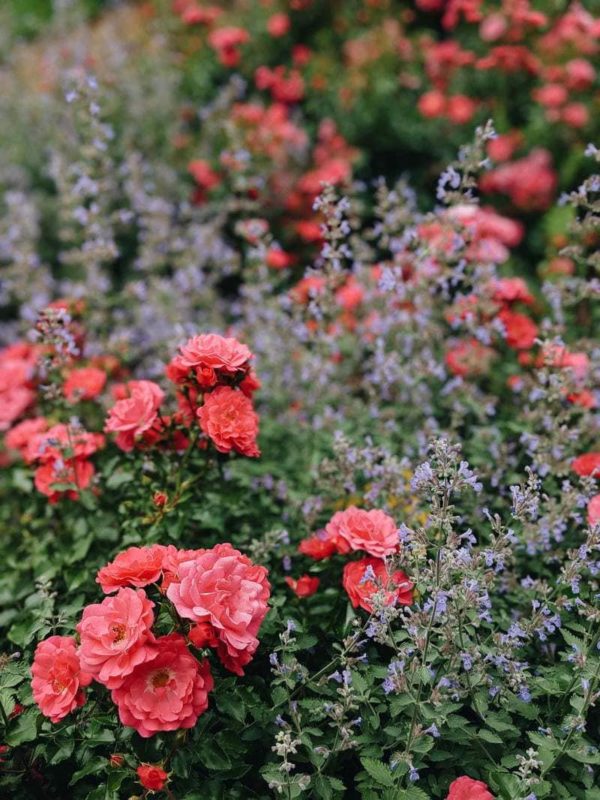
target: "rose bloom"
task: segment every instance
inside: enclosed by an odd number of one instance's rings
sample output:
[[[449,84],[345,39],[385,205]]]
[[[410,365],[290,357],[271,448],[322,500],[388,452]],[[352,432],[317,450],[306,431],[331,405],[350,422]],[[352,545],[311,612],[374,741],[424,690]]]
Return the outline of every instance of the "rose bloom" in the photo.
[[[587,513],[588,523],[590,527],[593,527],[600,524],[600,493],[591,498],[587,506]]]
[[[422,116],[429,118],[441,117],[446,111],[446,98],[440,91],[432,90],[421,95],[417,103],[417,107]]]
[[[382,558],[398,551],[399,543],[396,524],[392,518],[383,511],[376,509],[366,511],[353,506],[335,514],[325,529],[328,536],[336,540],[338,552],[346,552],[363,550],[376,557]]]
[[[402,605],[410,605],[413,600],[412,592],[413,584],[402,571],[397,570],[390,577],[384,560],[369,557],[347,563],[344,568],[343,577],[343,585],[354,608],[359,606],[371,614],[373,610],[372,598],[382,587],[385,591],[385,602],[387,606],[398,603]],[[377,583],[365,576],[366,571],[370,566]]]
[[[103,592],[107,594],[116,591],[119,587],[132,586],[140,588],[159,581],[163,568],[163,560],[166,550],[165,546],[156,544],[151,546],[141,547],[131,547],[117,555],[114,560],[99,570],[96,580],[101,586]]]
[[[54,504],[65,495],[68,499],[77,500],[79,496],[79,492],[88,488],[95,473],[94,467],[89,461],[82,459],[72,459],[64,462],[59,459],[48,463],[43,464],[36,469],[34,475],[34,483],[37,490],[48,497],[50,504]]]
[[[249,457],[257,457],[261,454],[256,442],[259,418],[254,409],[251,401],[244,393],[229,387],[217,387],[214,391],[207,395],[203,406],[198,409],[196,413],[202,430],[211,440],[219,452],[226,453],[233,451]]]
[[[335,539],[330,537],[325,531],[320,531],[315,534],[301,541],[298,547],[299,552],[315,560],[320,560],[328,558],[338,551]]]
[[[153,658],[156,653],[150,646],[155,641],[151,629],[154,619],[153,609],[154,603],[149,600],[142,589],[120,588],[116,595],[105,598],[102,603],[89,605],[84,609],[81,621],[76,628],[80,636],[79,658],[83,669],[88,672],[99,682],[111,689],[117,688],[130,673],[140,664]]]
[[[505,308],[497,315],[504,327],[506,334],[506,342],[508,346],[514,349],[524,350],[532,348],[538,333],[537,325],[528,317],[523,314],[518,313]]]
[[[459,344],[447,351],[445,355],[445,363],[453,374],[463,377],[481,375],[486,374],[489,370],[492,361],[496,355],[495,351],[491,348],[484,345],[474,338],[470,338],[459,343]]]
[[[571,464],[572,470],[582,477],[589,476],[600,477],[600,452],[590,452],[577,457]]]
[[[88,432],[80,428],[59,423],[53,426],[44,432],[32,435],[24,453],[25,460],[29,463],[37,461],[45,464],[86,458],[92,455],[105,444],[105,437],[101,434]]]
[[[300,576],[297,580],[288,576],[284,578],[286,583],[298,597],[303,598],[311,596],[317,592],[321,580],[317,577],[313,577],[307,574]]]
[[[138,381],[131,381],[126,385],[130,393],[128,397],[117,401],[115,405],[110,409],[104,431],[117,433],[116,442],[117,446],[126,452],[131,451],[135,444],[136,439],[151,428],[157,419],[157,413],[164,397],[162,389],[152,381],[142,380]]]
[[[448,794],[445,800],[494,800],[494,796],[490,793],[486,784],[481,781],[475,780],[467,776],[462,776],[457,779],[450,785]]]
[[[70,403],[74,403],[83,400],[89,400],[94,398],[101,393],[106,383],[107,377],[106,373],[102,370],[94,367],[86,367],[77,369],[70,372],[63,386],[63,391],[65,396]]]
[[[136,771],[141,785],[146,789],[152,791],[159,791],[163,789],[168,779],[168,773],[159,767],[148,764],[141,764]]]
[[[495,301],[509,304],[519,302],[530,305],[534,302],[534,297],[530,292],[525,281],[521,278],[516,277],[512,278],[503,278],[493,281],[491,285],[492,296]]]
[[[291,25],[290,19],[288,15],[284,13],[276,13],[269,18],[267,22],[267,30],[270,35],[274,37],[280,37],[284,36],[289,32]]]
[[[16,425],[6,434],[5,439],[6,447],[10,450],[19,451],[23,457],[28,448],[29,443],[34,436],[42,433],[48,429],[48,422],[43,416],[38,418],[28,419],[24,420]]]
[[[117,706],[121,723],[135,729],[141,737],[148,738],[160,731],[170,731],[194,727],[199,716],[208,708],[208,694],[213,688],[213,682],[208,662],[204,660],[200,662],[189,652],[184,639],[181,635],[174,633],[158,638],[153,646],[157,652],[154,658],[136,667],[120,686],[112,691],[112,699]]]
[[[205,622],[210,623],[219,639],[219,655],[225,667],[239,675],[243,675],[243,666],[250,661],[258,645],[257,633],[267,612],[270,589],[266,568],[256,565],[229,544],[224,542],[202,553],[194,559],[180,564],[178,574],[179,580],[171,583],[167,590],[167,596],[173,603],[180,616],[198,623]]]
[[[77,656],[75,638],[66,636],[51,636],[37,645],[31,670],[33,697],[41,712],[55,723],[60,721],[75,708],[81,706],[85,701],[82,687],[90,684],[92,676],[81,671],[80,663]]]
[[[200,334],[188,340],[180,349],[179,363],[188,369],[207,368],[230,375],[234,375],[240,371],[247,372],[252,354],[248,347],[232,337],[224,337],[217,334]]]

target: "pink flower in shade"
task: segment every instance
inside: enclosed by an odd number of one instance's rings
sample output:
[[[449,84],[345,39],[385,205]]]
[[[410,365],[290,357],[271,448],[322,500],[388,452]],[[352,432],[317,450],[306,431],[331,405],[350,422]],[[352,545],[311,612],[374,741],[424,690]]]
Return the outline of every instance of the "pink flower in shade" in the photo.
[[[123,681],[138,665],[154,658],[157,653],[151,646],[155,640],[151,630],[154,620],[153,605],[142,589],[120,588],[116,595],[104,599],[102,603],[89,605],[84,609],[81,621],[76,628],[80,636],[79,658],[83,669],[90,673],[96,680],[111,689],[117,688]]]
[[[82,688],[90,684],[92,676],[82,671],[76,649],[76,643],[74,637],[52,636],[38,644],[31,669],[33,698],[44,715],[56,724],[74,709],[82,705],[85,701]]]
[[[105,426],[105,431],[117,433],[116,445],[126,452],[131,451],[135,444],[136,440],[153,426],[157,419],[158,411],[164,397],[163,391],[156,383],[144,380],[130,381],[127,385],[129,396],[116,402],[110,410]]]
[[[326,527],[325,531],[329,538],[334,538],[337,544],[338,553],[363,550],[371,555],[382,558],[398,551],[399,545],[397,530],[397,526],[393,519],[381,510],[375,509],[368,511],[352,506],[344,510],[336,513]]]
[[[117,705],[120,719],[123,724],[136,730],[141,737],[148,738],[160,731],[171,731],[193,727],[199,716],[208,708],[208,693],[214,688],[208,661],[204,660],[200,662],[190,653],[182,636],[174,633],[160,638],[154,643],[155,658],[137,666],[121,685],[112,691],[113,702]]]
[[[74,403],[79,401],[93,399],[101,393],[105,385],[107,378],[106,371],[93,367],[82,367],[84,368],[75,369],[70,372],[63,386],[63,391],[65,396],[69,402]]]
[[[600,524],[600,494],[598,494],[593,497],[589,500],[587,507],[587,511],[588,523],[590,527],[593,527]]]
[[[141,588],[158,581],[163,569],[163,560],[167,547],[156,544],[151,546],[141,547],[131,547],[117,555],[114,560],[98,571],[96,579],[106,594],[113,592],[121,587],[130,586]]]
[[[257,457],[261,454],[256,441],[259,428],[259,419],[253,407],[252,402],[244,393],[229,387],[220,386],[206,396],[204,405],[196,411],[202,431],[209,437],[219,452],[226,453],[233,451],[249,457]]]
[[[8,431],[5,437],[5,443],[7,448],[11,450],[19,451],[23,457],[28,448],[29,443],[33,437],[46,431],[48,427],[48,421],[43,417],[34,418],[23,420]]]
[[[240,371],[247,372],[252,354],[248,347],[232,337],[224,337],[217,334],[201,334],[190,339],[180,349],[180,363],[189,369],[210,368],[216,371],[233,375]]]
[[[450,785],[449,790],[446,800],[494,800],[493,796],[490,792],[486,784],[481,781],[475,780],[467,776],[461,776]]]
[[[95,473],[95,469],[91,462],[81,459],[74,459],[64,462],[59,459],[52,462],[42,464],[34,472],[34,483],[37,490],[49,498],[49,503],[53,504],[63,497],[75,500],[79,498],[79,492],[85,490],[90,484]]]
[[[207,550],[193,560],[179,564],[179,581],[172,582],[167,590],[167,596],[173,603],[180,616],[198,623],[209,622],[219,640],[218,654],[226,667],[237,674],[243,674],[243,666],[250,661],[258,645],[257,633],[267,612],[270,589],[266,568],[256,565],[229,544],[224,543]]]
[[[387,605],[397,604],[410,605],[413,600],[412,592],[413,584],[403,572],[398,570],[389,575],[385,562],[377,558],[364,558],[358,561],[352,561],[345,565],[343,575],[343,585],[354,608],[359,606],[370,613],[373,611],[372,598],[382,587],[385,591],[385,601]]]

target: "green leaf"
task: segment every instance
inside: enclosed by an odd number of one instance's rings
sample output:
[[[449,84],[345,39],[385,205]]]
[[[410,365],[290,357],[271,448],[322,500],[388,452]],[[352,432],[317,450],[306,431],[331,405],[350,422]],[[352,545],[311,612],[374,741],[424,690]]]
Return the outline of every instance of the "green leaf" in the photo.
[[[6,736],[6,742],[9,746],[14,747],[33,740],[37,737],[38,722],[41,722],[41,716],[36,708],[32,708],[27,710],[16,718],[16,723]]]
[[[382,762],[375,759],[367,758],[361,758],[361,764],[370,776],[378,783],[383,786],[390,787],[394,786],[394,779],[388,767]]]

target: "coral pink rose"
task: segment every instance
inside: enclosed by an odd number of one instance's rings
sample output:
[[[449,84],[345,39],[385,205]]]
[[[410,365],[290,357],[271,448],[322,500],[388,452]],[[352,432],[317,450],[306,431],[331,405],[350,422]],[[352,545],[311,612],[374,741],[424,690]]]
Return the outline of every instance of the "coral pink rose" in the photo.
[[[79,656],[82,668],[89,673],[99,682],[111,689],[117,688],[130,673],[140,664],[155,657],[156,653],[151,647],[154,639],[151,629],[154,620],[153,605],[142,589],[120,588],[116,595],[104,599],[102,603],[89,605],[84,609],[81,621],[76,629],[80,636]]]
[[[37,645],[31,670],[32,676],[32,690],[34,699],[43,714],[56,724],[75,708],[81,706],[85,702],[82,688],[91,682],[92,676],[82,672],[76,650],[75,638],[66,636],[51,636]]]
[[[168,778],[168,773],[159,767],[154,765],[146,764],[141,764],[136,771],[141,784],[144,788],[153,791],[161,791],[164,787]]]
[[[151,428],[157,419],[157,413],[164,397],[162,389],[154,382],[143,380],[138,381],[130,381],[127,385],[129,396],[116,402],[110,410],[105,426],[105,431],[117,433],[116,445],[126,452],[133,449],[136,439]]]
[[[285,577],[285,582],[299,598],[303,598],[311,596],[317,592],[320,583],[320,579],[306,574],[296,579],[294,579],[288,576]]]
[[[202,431],[210,438],[219,452],[226,453],[233,451],[249,457],[259,457],[260,451],[256,442],[259,418],[254,410],[251,400],[243,393],[229,387],[219,387],[205,397],[204,405],[196,411]]]
[[[329,535],[323,530],[301,541],[298,547],[299,552],[315,560],[322,560],[328,558],[338,551],[337,540]]]
[[[113,702],[117,705],[120,719],[123,724],[136,730],[141,737],[148,738],[160,731],[171,731],[193,727],[199,716],[208,708],[208,693],[213,689],[213,682],[208,662],[204,660],[200,662],[190,653],[182,636],[175,633],[157,639],[154,645],[156,652],[154,659],[137,666],[120,687],[112,691]]]
[[[158,581],[163,569],[163,560],[166,550],[166,546],[156,544],[151,546],[141,547],[131,547],[117,555],[114,560],[99,570],[96,580],[101,586],[104,593],[111,593],[120,587],[131,586],[141,588]]]
[[[51,504],[55,503],[61,498],[66,496],[70,499],[76,500],[79,496],[79,492],[88,488],[95,472],[94,466],[89,461],[78,459],[65,462],[58,460],[43,464],[36,469],[34,475],[34,483],[37,490],[48,497]]]
[[[371,555],[380,558],[398,551],[399,543],[396,524],[393,519],[381,510],[375,509],[368,511],[351,506],[343,511],[337,512],[325,528],[326,534],[336,541],[338,552],[344,552],[364,550]]]
[[[8,431],[5,437],[5,443],[7,448],[11,450],[19,451],[23,457],[28,448],[30,442],[33,437],[46,431],[48,427],[48,421],[43,417],[23,420]]]
[[[587,508],[588,524],[592,527],[600,524],[600,493],[591,498],[588,503]]]
[[[490,793],[486,784],[481,781],[475,780],[467,776],[462,776],[454,781],[450,786],[446,800],[494,800],[494,796]]]
[[[257,633],[267,612],[270,589],[266,568],[256,565],[229,544],[225,543],[218,545],[196,557],[179,565],[179,581],[172,582],[167,590],[167,596],[173,603],[180,616],[198,623],[209,622],[219,640],[218,653],[225,666],[238,674],[243,674],[243,666],[250,661],[258,645]]]
[[[537,325],[528,317],[523,314],[518,313],[505,308],[497,315],[504,327],[506,336],[506,342],[509,347],[516,349],[530,349],[535,342],[538,332]]]
[[[474,338],[461,341],[461,342],[447,351],[445,355],[445,362],[451,372],[455,375],[463,377],[482,375],[486,374],[489,370],[491,363],[496,356],[496,352],[491,348],[484,345]]]
[[[106,373],[102,370],[95,367],[82,367],[84,368],[75,369],[70,372],[63,386],[63,391],[65,396],[69,402],[74,403],[79,401],[92,399],[101,393],[106,383],[107,377]]]
[[[372,597],[382,588],[386,591],[385,601],[387,605],[397,604],[410,605],[413,599],[412,594],[413,584],[402,571],[397,570],[390,576],[383,560],[376,558],[365,558],[358,561],[350,562],[344,566],[343,579],[343,585],[354,608],[359,606],[369,613],[373,612]]]
[[[218,372],[234,375],[239,371],[247,372],[252,354],[248,347],[232,337],[223,337],[217,334],[201,334],[190,339],[180,349],[179,363],[188,369],[209,368]]]
[[[600,452],[590,452],[575,458],[571,465],[572,470],[581,477],[593,476],[594,477],[600,478]]]
[[[13,423],[17,419],[24,414],[27,409],[35,400],[35,393],[30,389],[24,386],[14,386],[0,393],[0,431],[7,430]]]
[[[32,435],[24,453],[25,460],[29,463],[37,461],[45,464],[55,462],[70,461],[87,458],[104,446],[105,438],[102,434],[88,432],[80,428],[59,423],[53,426],[44,432]]]

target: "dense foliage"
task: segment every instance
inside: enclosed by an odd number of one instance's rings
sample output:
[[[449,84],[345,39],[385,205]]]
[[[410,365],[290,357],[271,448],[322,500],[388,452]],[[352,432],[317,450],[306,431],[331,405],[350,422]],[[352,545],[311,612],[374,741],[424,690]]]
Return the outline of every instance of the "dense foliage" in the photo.
[[[600,475],[599,218],[597,59],[600,21],[585,3],[476,0],[219,2],[127,3],[76,2],[8,7],[0,90],[0,299],[0,627],[0,794],[19,800],[108,800],[153,796],[186,800],[285,797],[429,800],[600,800]]]

